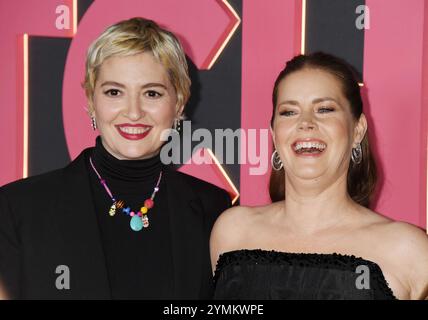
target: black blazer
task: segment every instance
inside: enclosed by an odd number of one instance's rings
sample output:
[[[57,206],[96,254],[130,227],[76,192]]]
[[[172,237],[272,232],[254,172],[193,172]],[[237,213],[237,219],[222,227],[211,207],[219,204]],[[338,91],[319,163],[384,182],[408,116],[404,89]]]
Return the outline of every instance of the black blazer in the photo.
[[[111,299],[106,267],[90,185],[86,162],[91,149],[86,149],[72,162],[65,168],[8,184],[0,189],[0,280],[5,286],[10,297],[29,299]],[[212,276],[209,252],[209,238],[212,225],[219,214],[230,206],[230,198],[225,191],[206,182],[168,168],[164,174],[167,182],[171,230],[174,278],[174,299],[206,299],[211,297],[212,289]],[[60,274],[54,273],[59,265],[67,265],[70,270],[70,290],[60,290],[56,288],[55,281]]]

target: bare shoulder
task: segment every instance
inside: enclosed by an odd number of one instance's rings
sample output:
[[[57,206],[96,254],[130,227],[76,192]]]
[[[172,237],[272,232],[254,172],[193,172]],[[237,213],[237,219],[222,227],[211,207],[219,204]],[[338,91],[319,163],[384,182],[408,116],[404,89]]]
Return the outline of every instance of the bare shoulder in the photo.
[[[397,258],[401,258],[396,255],[403,255],[402,257],[422,259],[421,258],[428,259],[428,236],[424,230],[416,226],[409,223],[396,221],[390,219],[372,211],[368,210],[367,211],[365,222],[366,229],[372,236],[369,237],[383,244],[382,247],[392,254]]]
[[[219,216],[216,221],[211,232],[211,240],[210,238],[211,245],[215,244],[216,247],[222,251],[230,251],[234,246],[238,246],[241,239],[245,237],[246,226],[247,226],[254,215],[255,209],[251,207],[238,206],[227,209]]]
[[[401,282],[409,288],[409,297],[412,299],[423,299],[428,298],[428,237],[425,231],[420,228],[405,222],[394,221],[376,214],[372,218],[372,222],[367,228],[372,236],[370,236],[372,243],[376,243],[380,254],[390,262],[389,265],[394,266],[395,273],[399,276]]]
[[[255,208],[253,207],[239,206],[235,206],[228,209],[221,214],[217,219],[215,223],[215,228],[218,228],[220,225],[222,228],[227,227],[232,224],[233,225],[237,222],[243,222],[254,214],[255,210]]]
[[[214,225],[211,235],[211,240],[220,241],[223,243],[229,243],[229,247],[234,246],[239,246],[243,240],[244,240],[248,230],[254,228],[260,221],[262,219],[278,206],[276,203],[263,206],[252,207],[240,206],[236,206],[228,209],[219,216]]]
[[[244,248],[248,232],[256,223],[259,218],[261,213],[269,210],[272,205],[266,205],[268,206],[253,207],[237,206],[228,209],[221,214],[216,221],[211,232],[210,243],[211,261],[212,259],[213,269],[220,255],[225,252],[232,251]]]
[[[399,261],[402,266],[403,274],[409,284],[411,290],[410,295],[410,299],[428,299],[428,237],[425,231],[411,224],[402,222],[393,222],[388,229],[388,239],[391,239],[392,244],[391,248],[395,253],[397,261]]]
[[[390,222],[380,228],[380,232],[398,259],[405,258],[411,263],[418,261],[421,262],[425,261],[425,268],[428,273],[428,237],[425,231],[420,228],[405,222]]]
[[[416,226],[409,223],[396,221],[391,220],[376,213],[374,213],[369,225],[369,229],[372,229],[383,242],[391,247],[395,248],[394,252],[409,255],[416,254],[419,258],[424,255],[428,256],[428,236],[424,230]],[[421,250],[425,252],[418,252]]]

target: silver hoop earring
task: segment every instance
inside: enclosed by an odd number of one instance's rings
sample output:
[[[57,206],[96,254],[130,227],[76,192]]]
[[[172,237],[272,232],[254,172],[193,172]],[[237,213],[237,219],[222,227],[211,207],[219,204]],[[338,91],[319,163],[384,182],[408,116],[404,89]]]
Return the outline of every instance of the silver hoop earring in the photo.
[[[361,145],[359,142],[356,147],[352,149],[351,154],[351,159],[353,162],[353,163],[357,165],[360,164],[363,158],[362,150]]]
[[[91,125],[93,130],[95,131],[97,128],[96,120],[94,116],[91,116]]]
[[[280,171],[283,167],[283,163],[278,154],[277,150],[276,150],[272,153],[271,160],[272,168],[277,171]]]

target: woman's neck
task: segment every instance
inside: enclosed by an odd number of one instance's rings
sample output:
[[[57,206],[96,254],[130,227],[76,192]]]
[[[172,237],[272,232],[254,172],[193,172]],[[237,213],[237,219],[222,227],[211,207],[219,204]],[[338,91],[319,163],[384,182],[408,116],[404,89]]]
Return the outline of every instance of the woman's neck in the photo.
[[[351,217],[358,207],[349,196],[347,192],[347,185],[346,174],[329,184],[318,181],[302,181],[295,179],[286,179],[286,192],[282,215],[287,224],[294,232],[304,234],[312,234],[342,224]]]
[[[159,154],[150,158],[139,160],[122,160],[118,159],[109,153],[103,145],[100,137],[97,137],[96,144],[92,154],[92,159],[95,166],[102,176],[104,178],[123,181],[136,182],[145,181],[150,182],[157,179],[163,166],[162,165]]]

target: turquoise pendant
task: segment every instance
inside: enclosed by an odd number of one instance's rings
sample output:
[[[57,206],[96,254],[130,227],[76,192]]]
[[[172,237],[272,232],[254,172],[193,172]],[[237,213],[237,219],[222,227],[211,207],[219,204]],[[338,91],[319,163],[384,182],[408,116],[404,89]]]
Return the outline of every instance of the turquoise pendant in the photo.
[[[131,220],[130,222],[130,226],[133,231],[138,231],[142,230],[143,226],[143,223],[141,217],[137,216],[139,215],[134,215]]]

